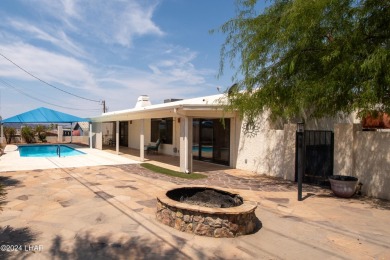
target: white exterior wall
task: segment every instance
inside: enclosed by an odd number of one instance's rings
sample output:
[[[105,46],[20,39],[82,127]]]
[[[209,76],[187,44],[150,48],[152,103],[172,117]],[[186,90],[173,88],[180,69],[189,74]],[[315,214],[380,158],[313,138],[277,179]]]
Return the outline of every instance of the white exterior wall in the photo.
[[[335,126],[335,142],[334,165],[334,175],[345,175],[357,177],[362,184],[362,194],[370,196],[390,200],[390,171],[390,132],[383,132],[361,131],[360,126],[349,124],[339,124]]]
[[[238,169],[246,170],[260,174],[290,179],[295,177],[293,176],[286,176],[284,160],[283,159],[286,155],[287,144],[290,143],[286,139],[284,130],[277,129],[273,129],[270,123],[267,119],[267,114],[262,115],[264,116],[258,118],[257,126],[260,127],[251,135],[245,134],[243,128],[243,123],[237,119],[231,122],[237,121],[233,130],[235,133],[235,138],[231,136],[231,149],[237,149],[236,151],[231,150],[234,159],[234,153],[236,153],[236,158],[233,164]],[[295,138],[295,130],[294,132],[294,136],[290,136],[289,138]],[[234,134],[232,130],[230,134]],[[286,131],[287,135],[290,132]]]
[[[236,164],[236,168],[250,171],[262,174],[273,176],[283,177],[283,162],[279,159],[284,157],[284,130],[266,130],[264,129],[255,136],[253,137],[249,137],[245,136],[241,129],[238,146],[238,150]]]
[[[173,137],[172,144],[160,144],[159,151],[164,154],[175,156],[179,156],[180,148],[180,124],[178,118],[173,118]],[[130,124],[129,120],[129,131],[128,135],[129,143],[128,147],[135,149],[139,149],[140,145],[140,136],[141,120],[132,120]],[[145,139],[145,145],[151,144],[151,119],[145,119],[144,131]]]
[[[73,136],[72,138],[72,142],[75,143],[89,144],[89,136]],[[46,139],[48,143],[58,143],[58,137],[56,136],[47,136]],[[70,143],[71,139],[71,137],[69,136],[63,136],[61,144],[62,143]]]
[[[305,127],[306,130],[319,130],[330,131],[334,131],[335,127],[334,129],[335,124],[359,124],[360,120],[357,119],[355,114],[352,114],[345,117],[325,118],[317,119],[313,119],[306,122]]]
[[[180,129],[180,125],[178,122],[177,118],[174,118],[173,123],[173,137],[172,144],[160,144],[159,151],[160,153],[175,156],[179,156]],[[140,145],[140,136],[141,120],[132,120],[132,122],[129,121],[129,131],[128,135],[129,141],[129,147],[135,149],[139,149]],[[145,141],[145,145],[151,144],[151,119],[145,119],[144,129]],[[174,149],[175,146],[177,148],[175,153]]]
[[[92,138],[92,147],[96,148],[97,149],[102,150],[103,146],[103,142],[102,125],[104,124],[95,122],[93,123],[92,124],[92,133],[93,131]]]
[[[140,135],[142,120],[133,120],[132,119],[131,124],[129,120],[128,137],[129,142],[128,147],[135,149],[140,149]],[[147,146],[150,142],[151,120],[149,119],[144,119],[144,142]]]
[[[354,168],[354,176],[358,177],[359,181],[363,183],[362,190],[363,194],[379,198],[390,200],[390,132],[366,132],[358,131],[356,134],[356,140],[354,143],[355,163]]]

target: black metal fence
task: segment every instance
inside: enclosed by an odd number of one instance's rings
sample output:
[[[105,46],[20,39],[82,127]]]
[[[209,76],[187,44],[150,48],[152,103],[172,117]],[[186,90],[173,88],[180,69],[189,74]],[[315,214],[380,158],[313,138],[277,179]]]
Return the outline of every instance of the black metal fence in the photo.
[[[304,145],[303,149],[304,163],[303,167],[304,171],[303,176],[303,182],[321,185],[329,185],[328,176],[333,176],[334,142],[334,135],[332,131],[317,131],[309,130],[304,132]],[[295,175],[297,181],[297,172],[298,168],[297,159],[296,155],[296,164]],[[297,152],[297,145],[296,150]]]

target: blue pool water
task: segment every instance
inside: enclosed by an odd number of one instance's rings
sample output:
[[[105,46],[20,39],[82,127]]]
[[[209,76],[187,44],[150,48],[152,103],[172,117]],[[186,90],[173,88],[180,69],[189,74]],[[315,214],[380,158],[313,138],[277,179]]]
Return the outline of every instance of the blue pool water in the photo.
[[[79,155],[86,154],[70,147],[65,145],[29,145],[27,146],[20,146],[18,147],[19,153],[21,157],[58,157],[58,146],[59,148],[61,157],[63,157]]]
[[[213,147],[202,147],[202,152],[213,152]],[[198,153],[199,151],[199,147],[197,146],[193,146],[192,150],[194,153]]]

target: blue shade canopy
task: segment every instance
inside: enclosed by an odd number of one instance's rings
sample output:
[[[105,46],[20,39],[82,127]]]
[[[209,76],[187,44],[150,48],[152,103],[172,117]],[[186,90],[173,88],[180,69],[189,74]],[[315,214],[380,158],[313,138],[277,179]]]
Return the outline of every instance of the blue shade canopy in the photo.
[[[4,123],[63,123],[84,122],[88,122],[91,120],[84,118],[82,118],[68,114],[53,110],[46,108],[42,107],[11,117],[6,119],[1,122]]]

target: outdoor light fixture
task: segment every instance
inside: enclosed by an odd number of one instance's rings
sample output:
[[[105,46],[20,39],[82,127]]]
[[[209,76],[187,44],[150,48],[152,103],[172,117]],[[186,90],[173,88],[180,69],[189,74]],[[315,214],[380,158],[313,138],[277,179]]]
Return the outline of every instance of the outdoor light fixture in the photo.
[[[300,133],[304,132],[305,123],[303,122],[298,122],[297,125],[297,132],[301,132]]]

